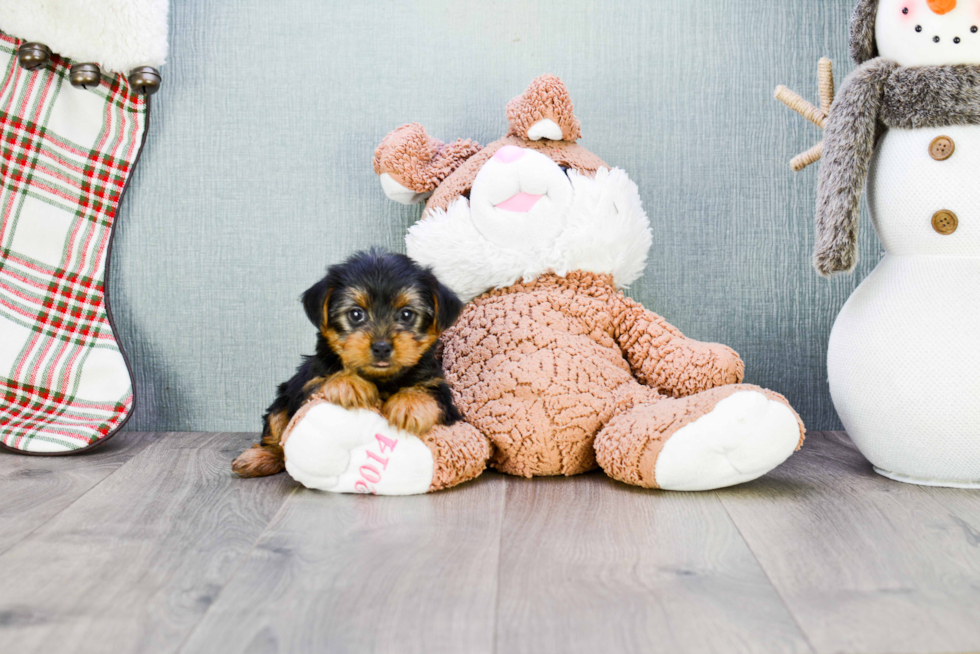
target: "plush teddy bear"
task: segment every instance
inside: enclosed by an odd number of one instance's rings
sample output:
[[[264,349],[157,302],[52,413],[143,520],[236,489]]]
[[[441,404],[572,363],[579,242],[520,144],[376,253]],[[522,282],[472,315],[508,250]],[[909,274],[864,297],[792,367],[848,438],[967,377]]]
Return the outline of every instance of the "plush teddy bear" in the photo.
[[[427,135],[419,124],[406,125],[389,134],[377,149],[373,166],[388,197],[407,204],[427,200],[421,221],[408,231],[408,253],[468,302],[456,324],[443,335],[443,366],[465,423],[436,428],[420,439],[394,430],[378,415],[366,410],[349,412],[316,399],[295,416],[284,435],[287,470],[306,486],[334,491],[388,494],[415,493],[449,487],[477,476],[487,464],[503,472],[524,477],[579,474],[599,467],[616,480],[647,488],[703,491],[753,480],[780,464],[803,443],[804,426],[783,396],[742,383],[743,363],[729,347],[694,341],[619,290],[642,275],[652,236],[636,187],[623,170],[614,169],[576,143],[581,131],[564,84],[554,76],[542,76],[507,106],[508,136],[482,148],[468,139],[445,144]]]

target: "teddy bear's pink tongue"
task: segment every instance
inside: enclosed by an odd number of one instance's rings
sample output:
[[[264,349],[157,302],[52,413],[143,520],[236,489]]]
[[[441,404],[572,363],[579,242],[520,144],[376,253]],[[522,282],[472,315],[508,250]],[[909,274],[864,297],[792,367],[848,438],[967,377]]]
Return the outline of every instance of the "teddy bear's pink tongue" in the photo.
[[[533,195],[522,192],[513,196],[507,200],[494,206],[497,208],[513,212],[529,212],[544,195]]]

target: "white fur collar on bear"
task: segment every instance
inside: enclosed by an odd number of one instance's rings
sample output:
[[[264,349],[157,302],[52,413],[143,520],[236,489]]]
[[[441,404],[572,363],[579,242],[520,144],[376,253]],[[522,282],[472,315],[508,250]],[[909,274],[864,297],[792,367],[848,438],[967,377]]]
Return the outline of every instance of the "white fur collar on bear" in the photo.
[[[466,302],[491,289],[507,287],[521,281],[531,281],[548,272],[564,275],[574,270],[612,275],[618,287],[626,287],[643,274],[652,236],[648,219],[643,209],[637,187],[621,169],[598,169],[594,179],[573,170],[567,171],[573,195],[563,218],[564,227],[558,235],[546,242],[530,243],[520,250],[505,248],[490,241],[478,230],[472,219],[469,200],[461,197],[444,210],[427,211],[422,220],[411,228],[406,239],[408,255],[422,265],[430,266],[438,277]]]

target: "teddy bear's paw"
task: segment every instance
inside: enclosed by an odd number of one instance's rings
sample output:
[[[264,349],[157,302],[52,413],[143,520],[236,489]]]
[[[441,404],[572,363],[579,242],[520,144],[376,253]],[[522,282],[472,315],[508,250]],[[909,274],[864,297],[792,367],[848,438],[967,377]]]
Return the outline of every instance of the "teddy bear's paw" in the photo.
[[[655,477],[658,486],[664,490],[697,491],[728,487],[757,479],[782,463],[797,449],[801,440],[801,426],[795,413],[784,402],[754,390],[738,391],[718,402],[711,411],[673,433],[665,443],[656,460]]]
[[[297,481],[308,488],[333,492],[387,495],[413,495],[427,492],[432,484],[434,466],[431,451],[419,438],[394,428],[379,414],[366,410],[347,410],[328,402],[313,407],[293,426],[285,445],[286,471]]]

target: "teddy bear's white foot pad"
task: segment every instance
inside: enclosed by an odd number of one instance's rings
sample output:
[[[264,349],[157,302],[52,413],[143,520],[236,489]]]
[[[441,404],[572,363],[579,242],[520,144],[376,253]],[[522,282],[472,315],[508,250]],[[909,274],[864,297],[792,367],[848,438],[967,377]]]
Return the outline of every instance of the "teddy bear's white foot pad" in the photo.
[[[655,473],[658,486],[664,490],[699,491],[722,488],[751,481],[767,473],[785,461],[796,449],[800,440],[800,426],[794,413],[784,404],[755,391],[740,391],[720,401],[710,412],[678,430],[665,443],[657,459]]]
[[[333,492],[387,495],[410,495],[426,493],[431,486],[433,475],[433,459],[430,449],[418,438],[393,427],[379,414],[366,410],[347,410],[335,405],[324,403],[311,408],[293,428],[284,447],[287,473],[308,488]]]

